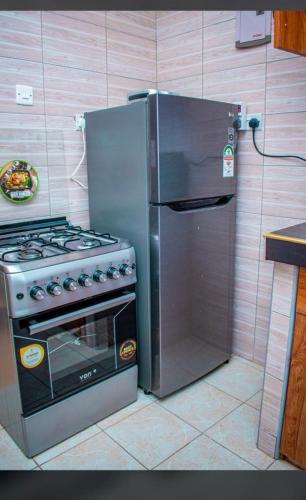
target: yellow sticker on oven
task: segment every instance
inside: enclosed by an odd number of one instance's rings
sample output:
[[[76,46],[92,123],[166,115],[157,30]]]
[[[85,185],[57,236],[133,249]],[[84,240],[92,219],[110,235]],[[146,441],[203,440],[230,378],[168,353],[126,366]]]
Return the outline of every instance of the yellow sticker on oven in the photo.
[[[22,365],[26,368],[34,368],[38,366],[43,360],[45,355],[45,351],[43,347],[41,345],[37,344],[32,344],[25,347],[20,348],[20,356]]]
[[[132,339],[128,339],[121,344],[119,354],[121,359],[125,361],[128,360],[130,360],[134,355],[136,351],[136,341]]]

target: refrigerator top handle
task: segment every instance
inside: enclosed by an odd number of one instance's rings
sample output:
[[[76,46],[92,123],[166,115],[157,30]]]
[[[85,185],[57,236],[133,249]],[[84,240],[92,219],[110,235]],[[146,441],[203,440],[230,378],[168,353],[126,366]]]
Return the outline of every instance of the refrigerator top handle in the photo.
[[[150,199],[151,203],[163,204],[176,201],[208,198],[236,193],[236,160],[235,156],[237,140],[237,132],[235,128],[235,121],[238,109],[236,105],[228,103],[174,95],[154,94],[147,96],[148,106],[148,127],[150,186]]]

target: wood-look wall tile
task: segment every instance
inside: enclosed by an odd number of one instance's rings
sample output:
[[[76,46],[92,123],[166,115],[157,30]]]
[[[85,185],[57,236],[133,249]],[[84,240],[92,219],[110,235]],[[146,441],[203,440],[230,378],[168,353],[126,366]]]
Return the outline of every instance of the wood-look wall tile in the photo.
[[[306,169],[301,166],[283,166],[265,165],[264,173],[263,190],[262,213],[265,215],[280,216],[301,219],[306,215]]]
[[[236,11],[206,11],[204,10],[203,12],[204,26],[208,26],[217,24],[226,21],[228,21],[236,18]],[[215,28],[218,29],[218,27]]]
[[[263,167],[260,165],[250,165],[246,163],[241,164],[239,160],[238,166],[237,189],[237,211],[246,212],[261,214],[262,182]],[[240,150],[239,148],[238,156],[240,157]]]
[[[156,30],[155,11],[107,11],[106,16],[106,25],[108,29],[116,30],[125,33],[145,38],[151,40],[156,40]]]
[[[156,81],[156,45],[154,41],[108,29],[107,32],[107,72],[113,75],[122,76],[130,78],[151,81]]]
[[[260,364],[260,365],[265,366],[267,350],[268,336],[270,317],[270,309],[263,307],[257,305],[256,312],[255,336],[253,357],[253,361]]]
[[[203,60],[204,74],[211,72],[220,71],[246,66],[250,66],[266,62],[266,50],[265,46],[258,46],[247,49],[237,49],[235,46],[235,19],[223,22],[217,25],[219,26],[212,25],[204,28],[204,41]]]
[[[267,344],[269,328],[271,307],[272,289],[273,275],[274,263],[270,261],[259,261],[259,272],[257,296],[256,313],[255,339],[254,348],[254,361],[264,365],[265,364]]]
[[[202,74],[202,30],[196,30],[196,31],[185,33],[172,38],[157,40],[157,72],[158,82],[182,78]]]
[[[289,332],[290,318],[281,314],[272,311],[271,314],[269,334],[269,339],[266,364],[266,373],[280,380],[284,380],[284,376],[286,357],[288,336]]]
[[[152,82],[148,81],[129,78],[111,75],[109,75],[107,80],[108,88],[108,107],[117,106],[127,104],[127,97],[129,92],[140,90],[147,88],[156,88],[156,82]]]
[[[50,191],[52,192],[52,196],[50,199],[50,207],[52,215],[56,215],[67,214],[73,212],[79,212],[83,211],[88,212],[88,192],[70,179],[68,175],[65,175],[68,169],[64,166],[59,166],[55,167],[52,167],[52,176],[50,173]],[[87,183],[87,175],[85,170],[85,175],[80,172],[78,173],[77,177],[86,187]]]
[[[255,324],[256,306],[235,296],[234,303],[233,328],[233,352],[252,361],[253,357],[254,341]]]
[[[0,128],[0,165],[12,159],[22,159],[28,161],[38,167],[47,167],[47,162],[46,143],[45,120],[44,115],[31,115],[21,114],[1,113]]]
[[[260,236],[260,232],[261,216],[258,214],[243,212],[238,211],[236,217],[236,255],[239,257],[244,257],[249,259],[258,260],[259,256]]]
[[[235,263],[235,282],[234,286],[235,290],[235,298],[240,299],[251,304],[256,305],[257,297],[258,275],[258,262],[249,258],[242,257],[236,256]]]
[[[94,227],[91,227],[89,215],[89,211],[82,211],[80,212],[71,212],[69,217],[72,224],[78,226],[78,225],[84,228],[84,229],[88,229],[89,228],[94,229]]]
[[[99,73],[70,68],[63,67],[46,64],[44,65],[45,83],[45,106],[47,115],[56,115],[73,116],[78,113],[107,107],[107,96],[106,75]]]
[[[4,58],[0,57],[0,111],[10,113],[44,114],[44,101],[43,78],[43,67],[42,63],[10,58]],[[32,106],[20,105],[16,104],[16,84],[28,85],[33,87],[33,93],[34,97]]]
[[[42,19],[43,59],[45,63],[100,72],[106,72],[106,38],[105,29],[101,27],[64,16],[57,15],[50,12],[42,12]]]
[[[213,71],[206,73],[204,68],[203,92],[205,97],[225,102],[243,102],[247,104],[247,113],[258,112],[264,113],[265,103],[265,85],[266,67],[264,63],[251,66],[227,69],[223,69],[219,71]],[[204,60],[205,58],[205,48],[204,50]]]
[[[71,10],[67,11],[62,10],[58,11],[51,11],[59,15],[61,15],[82,21],[97,25],[103,27],[105,27],[106,21],[106,12],[104,11],[75,11]]]
[[[0,11],[0,17],[1,33],[0,37],[1,41],[0,46],[0,56],[5,57],[9,57],[34,61],[42,61],[41,19],[41,15],[40,11]]]
[[[260,449],[271,456],[274,456],[279,416],[282,394],[282,382],[275,378],[267,374],[266,373],[264,383],[264,388],[262,406],[260,420],[258,445]]]
[[[274,267],[273,293],[272,300],[272,311],[290,317],[291,308],[295,304],[292,304],[292,297],[293,289],[295,281],[295,267],[291,265],[275,262]]]
[[[157,87],[161,90],[171,91],[180,95],[194,97],[202,97],[202,75],[193,76],[159,83]]]
[[[267,92],[266,113],[281,113],[306,111],[306,69],[305,58],[301,56],[294,58],[273,62],[267,64]]]
[[[48,216],[50,213],[48,183],[48,176],[46,146],[45,121],[43,115],[32,115],[1,113],[0,128],[0,166],[12,159],[23,159],[28,161],[36,167],[39,175],[39,189],[37,194],[30,202],[19,204],[13,204],[0,196],[0,219],[3,221],[25,219],[35,217]]]
[[[161,40],[165,38],[172,37],[188,32],[200,29],[202,28],[202,11],[166,11],[161,14],[157,13],[156,25],[157,33],[157,39]]]
[[[265,147],[264,152],[268,154],[285,155],[298,155],[306,158],[306,149],[305,145],[306,129],[306,112],[293,112],[291,113],[286,113],[266,115],[265,138]],[[265,158],[264,161],[265,165],[271,164],[278,165],[297,165],[305,168],[305,162],[296,159],[282,158]]]
[[[48,116],[47,114],[46,119],[47,147],[48,157],[48,164],[52,173],[52,166],[64,165],[68,168],[67,175],[76,167],[82,155],[83,147],[82,132],[75,130],[75,122],[73,117],[55,116]],[[86,166],[86,157],[83,163]]]

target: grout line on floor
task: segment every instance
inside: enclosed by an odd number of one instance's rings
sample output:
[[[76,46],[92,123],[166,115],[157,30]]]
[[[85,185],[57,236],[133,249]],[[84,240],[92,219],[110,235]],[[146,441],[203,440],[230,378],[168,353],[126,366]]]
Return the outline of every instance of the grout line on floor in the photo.
[[[139,458],[137,458],[129,451],[122,445],[112,436],[111,436],[105,431],[101,431],[105,434],[116,444],[132,458],[143,467],[147,470],[150,470],[147,466],[140,461]]]
[[[33,459],[37,464],[40,468],[47,463],[50,462],[55,459],[69,451],[73,449],[91,439],[99,434],[100,434],[104,431],[97,426],[99,430],[98,432],[76,444],[66,449],[48,460],[45,461],[40,464],[39,465],[33,457]],[[68,439],[72,438],[82,432],[81,430],[80,432],[75,434],[69,438],[66,439]],[[65,441],[63,441],[54,446],[54,447],[59,445],[63,443]],[[48,450],[52,450],[53,447],[51,447],[47,450],[44,450],[47,452]],[[91,426],[87,428],[87,429],[91,427]],[[95,425],[97,424],[92,424]]]
[[[232,452],[231,453],[239,458],[253,467],[254,467],[258,470],[264,470],[266,469],[261,469],[258,467],[253,463],[246,459],[242,457],[234,451],[232,449],[228,448],[224,445],[217,441],[212,437],[205,434],[205,432],[204,431],[203,435],[208,438],[212,440],[214,442],[228,451]],[[255,445],[256,447],[256,444]]]
[[[107,426],[108,427],[103,427],[105,428],[99,426],[98,423],[96,425],[103,431],[112,427],[116,425],[133,415],[134,415],[140,411],[150,406],[157,401],[153,401],[147,405],[144,406],[123,417],[114,423]],[[107,417],[106,418],[112,417],[111,416],[116,414],[116,412]],[[128,408],[128,406],[124,407],[127,408]]]
[[[203,432],[199,432],[201,433],[190,440],[190,441],[182,446],[172,453],[166,458],[156,465],[151,469],[149,470],[154,470],[167,460],[172,457],[185,448],[190,444],[199,438],[203,435]]]

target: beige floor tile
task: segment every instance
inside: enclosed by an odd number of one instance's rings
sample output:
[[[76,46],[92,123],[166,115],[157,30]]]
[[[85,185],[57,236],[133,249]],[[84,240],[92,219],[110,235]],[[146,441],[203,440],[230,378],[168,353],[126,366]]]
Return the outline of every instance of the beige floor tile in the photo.
[[[214,386],[232,396],[237,398],[242,401],[245,401],[254,395],[260,390],[262,389],[263,381],[263,371],[254,364],[253,367],[251,363],[234,356],[228,364],[223,365],[210,374],[205,377],[205,382]]]
[[[113,425],[126,418],[137,411],[145,407],[154,402],[156,398],[152,395],[145,395],[142,389],[138,389],[137,396],[137,401],[129,405],[115,413],[97,423],[97,424],[101,429],[105,429],[110,426]]]
[[[284,460],[276,460],[269,468],[268,470],[297,470],[299,471],[302,470],[296,467],[292,464]]]
[[[201,380],[182,390],[162,400],[157,402],[161,405],[201,431],[206,430],[242,403],[240,401],[230,396]]]
[[[231,452],[203,435],[193,441],[181,450],[176,453],[156,468],[158,470],[256,470],[254,467],[235,455]]]
[[[39,466],[40,465],[52,459],[68,450],[86,440],[90,438],[94,435],[100,432],[100,428],[95,425],[88,428],[83,431],[78,433],[55,446],[36,456],[35,455],[35,460]]]
[[[107,428],[105,432],[109,435],[138,460],[148,468],[153,468],[189,442],[200,433],[196,430],[157,404],[153,403],[111,427]]]
[[[5,430],[0,430],[0,470],[29,470],[34,469],[36,465],[34,461],[26,457],[7,433]]]
[[[259,412],[245,404],[235,410],[229,415],[205,433],[214,440],[235,453],[245,460],[254,465],[260,469],[266,469],[273,461],[273,459],[258,449],[256,445],[259,419]]]
[[[42,465],[42,470],[140,470],[144,468],[103,432],[101,432],[75,447],[58,456],[52,460]]]
[[[261,406],[262,396],[262,391],[259,391],[258,393],[253,396],[253,397],[246,401],[246,404],[258,410],[260,410]]]

